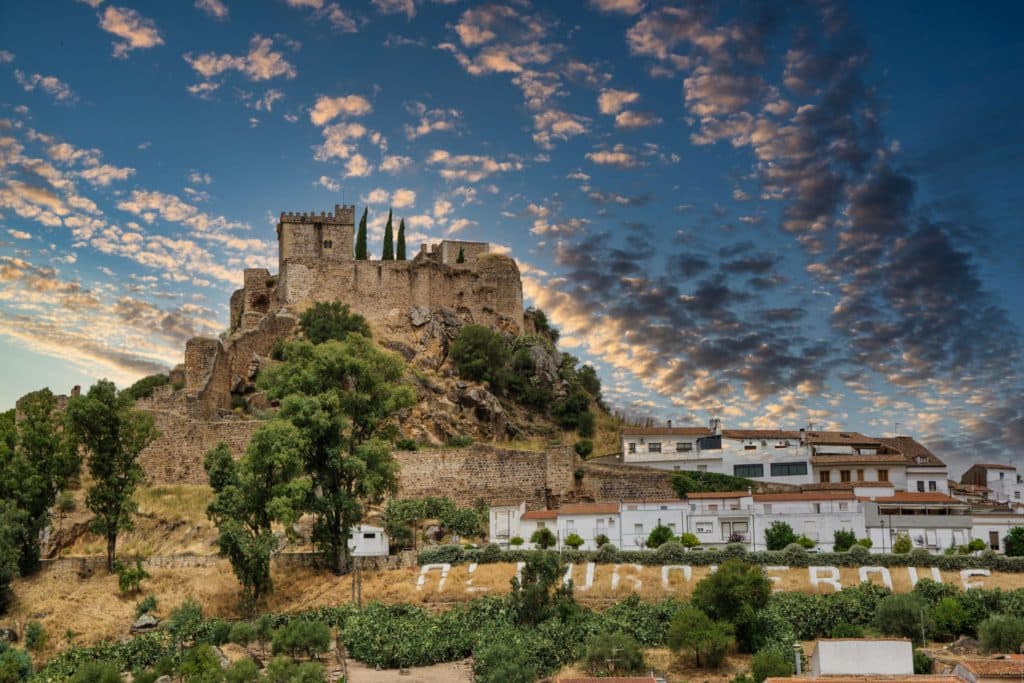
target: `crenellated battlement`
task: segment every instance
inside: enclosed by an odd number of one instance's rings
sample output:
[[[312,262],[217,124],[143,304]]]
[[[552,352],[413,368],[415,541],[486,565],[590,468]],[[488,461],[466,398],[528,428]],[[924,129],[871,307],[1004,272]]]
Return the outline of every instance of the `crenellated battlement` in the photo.
[[[308,212],[281,212],[279,223],[294,223],[354,225],[355,205],[335,204],[334,214],[323,211],[318,213],[314,211]]]

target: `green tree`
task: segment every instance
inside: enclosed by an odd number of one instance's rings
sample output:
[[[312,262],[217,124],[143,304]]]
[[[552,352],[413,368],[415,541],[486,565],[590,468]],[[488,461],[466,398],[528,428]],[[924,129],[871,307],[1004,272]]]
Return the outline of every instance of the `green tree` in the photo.
[[[668,527],[660,524],[652,529],[646,541],[646,546],[653,549],[657,548],[669,541],[673,540],[674,536],[673,531]]]
[[[24,536],[27,519],[26,513],[15,505],[14,501],[0,499],[0,614],[4,613],[12,597],[10,585],[14,578],[19,575],[18,561],[20,556],[21,542]]]
[[[892,552],[899,554],[908,554],[912,548],[912,543],[908,534],[902,532],[897,534],[892,546]]]
[[[967,615],[959,600],[953,597],[944,597],[938,603],[931,607],[930,614],[935,627],[935,637],[941,640],[953,640],[966,631],[964,627],[967,621]]]
[[[301,314],[299,319],[301,327],[307,339],[314,344],[319,344],[332,339],[342,341],[352,332],[370,338],[371,333],[368,323],[362,315],[355,313],[351,313],[348,305],[337,302],[317,302]]]
[[[5,642],[4,646],[0,646],[0,683],[15,683],[27,680],[32,672],[32,661],[30,655],[24,650],[8,647]]]
[[[235,661],[225,672],[225,683],[256,683],[260,680],[259,669],[255,662],[249,658],[244,658]]]
[[[35,570],[39,565],[41,533],[50,525],[52,508],[59,492],[79,470],[80,462],[75,450],[66,444],[61,427],[56,398],[48,388],[25,395],[18,403],[20,418],[15,424],[13,412],[0,429],[6,432],[0,443],[0,499],[11,499],[25,515],[19,538],[19,567],[22,574]]]
[[[364,211],[359,223],[355,245],[355,251],[354,258],[357,260],[367,260],[367,210],[364,206]]]
[[[392,219],[392,210],[389,209],[383,240],[382,260],[394,260],[394,244],[393,246],[394,237]]]
[[[699,538],[693,533],[689,532],[685,532],[680,535],[679,540],[680,544],[687,548],[691,548],[700,545]]]
[[[161,373],[156,373],[142,378],[127,388],[122,391],[133,401],[151,396],[156,388],[170,383],[168,375]]]
[[[24,634],[25,642],[25,646],[29,651],[38,652],[44,648],[48,639],[48,634],[40,621],[36,620],[31,620],[26,624]]]
[[[557,541],[553,532],[549,529],[545,527],[535,530],[530,537],[530,542],[541,549],[547,549],[555,545]]]
[[[693,654],[695,666],[716,668],[720,665],[729,649],[735,644],[734,627],[726,621],[713,620],[703,611],[694,607],[688,607],[676,613],[671,620],[668,635],[668,646],[677,654],[684,651]]]
[[[299,517],[310,490],[309,480],[303,476],[302,436],[296,426],[281,420],[273,420],[259,428],[254,434],[244,456],[236,462],[228,446],[222,442],[206,455],[204,465],[215,495],[207,510],[207,516],[219,527],[218,546],[221,554],[227,557],[237,578],[242,585],[242,603],[248,609],[252,609],[261,597],[272,590],[270,559],[279,543],[270,526],[277,521],[289,529]]]
[[[397,237],[396,259],[400,261],[406,261],[406,243],[404,217],[400,221]]]
[[[1006,614],[998,614],[989,617],[978,625],[978,634],[984,653],[1018,653],[1024,641],[1024,617]]]
[[[1024,556],[1024,526],[1017,526],[1010,529],[1007,534],[1003,539],[1003,545],[1005,556]]]
[[[301,655],[316,658],[330,648],[331,633],[329,627],[324,622],[302,619],[295,619],[276,631],[272,640],[272,654],[287,654],[294,657]]]
[[[782,550],[789,545],[797,542],[797,537],[792,528],[788,523],[780,521],[775,521],[764,532],[767,548],[770,551]]]
[[[924,639],[934,631],[934,623],[929,613],[927,602],[920,596],[914,593],[888,595],[878,605],[874,619],[875,625],[882,634],[902,636],[911,639],[919,645],[925,645]]]
[[[502,372],[509,361],[509,350],[503,336],[483,325],[465,325],[452,343],[450,353],[452,360],[462,377],[477,381],[487,381],[493,384],[499,384]]]
[[[756,683],[762,683],[767,677],[789,677],[793,675],[793,654],[774,648],[768,648],[755,653],[751,662],[752,677]]]
[[[457,263],[461,264],[466,262],[464,248],[460,246],[456,262]]]
[[[193,647],[186,652],[182,660],[180,671],[183,683],[219,683],[224,681],[225,675],[220,663],[219,657],[215,649],[210,644],[201,644]]]
[[[526,556],[520,576],[512,577],[511,584],[510,605],[519,622],[531,626],[536,625],[550,617],[560,604],[572,604],[572,586],[563,584],[565,567],[558,554],[539,551],[531,551]]]
[[[621,631],[602,632],[594,636],[587,642],[583,660],[587,672],[594,676],[614,676],[641,672],[644,668],[644,652],[639,642],[632,636]]]
[[[88,469],[93,481],[86,495],[86,506],[95,516],[90,525],[93,531],[105,537],[107,544],[107,572],[114,572],[116,545],[119,532],[133,529],[133,519],[137,506],[132,497],[144,474],[137,457],[158,435],[152,414],[131,409],[130,397],[118,393],[113,382],[103,379],[92,386],[87,394],[72,398],[68,403],[66,414],[66,428],[73,448],[81,449],[87,456]]]
[[[542,677],[540,667],[536,659],[513,639],[519,632],[511,631],[508,638],[493,638],[477,651],[474,652],[474,668],[475,680],[481,683],[533,683]]]
[[[736,627],[737,640],[742,650],[751,651],[755,636],[754,630],[757,613],[766,607],[771,591],[771,584],[762,567],[749,564],[737,559],[731,559],[723,563],[717,571],[701,580],[695,587],[691,600],[692,604],[706,613],[711,619],[728,621]]]
[[[577,372],[577,378],[582,388],[588,393],[600,404],[602,396],[601,393],[601,382],[594,368],[589,365],[582,365]]]
[[[307,510],[315,515],[313,542],[324,556],[327,565],[337,572],[343,572],[349,565],[351,528],[362,520],[365,505],[378,503],[397,488],[398,466],[391,453],[390,440],[397,431],[394,421],[397,412],[415,403],[414,390],[400,382],[405,365],[397,355],[381,350],[369,338],[350,334],[344,341],[330,341],[315,346],[307,342],[295,342],[284,345],[284,362],[261,374],[259,382],[270,398],[281,400],[279,417],[292,423],[301,433],[304,465],[315,493],[308,501]]]
[[[565,545],[574,550],[578,550],[585,542],[583,538],[577,534],[573,533],[567,536],[564,541]]]
[[[852,530],[840,529],[834,532],[834,552],[843,552],[849,550],[856,542],[856,535]]]
[[[93,661],[84,663],[78,668],[70,679],[70,683],[121,683],[122,679],[118,667],[111,663],[103,661]]]

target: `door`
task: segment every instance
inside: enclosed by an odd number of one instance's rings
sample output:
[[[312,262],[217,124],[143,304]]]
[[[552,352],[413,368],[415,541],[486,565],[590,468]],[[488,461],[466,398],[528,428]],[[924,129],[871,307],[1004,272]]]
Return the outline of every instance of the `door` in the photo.
[[[992,550],[999,550],[999,533],[996,531],[989,531],[989,545]]]

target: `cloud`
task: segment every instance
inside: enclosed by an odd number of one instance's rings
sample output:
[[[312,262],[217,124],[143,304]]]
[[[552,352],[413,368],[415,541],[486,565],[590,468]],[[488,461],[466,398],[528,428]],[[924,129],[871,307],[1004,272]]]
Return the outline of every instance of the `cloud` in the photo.
[[[448,151],[434,149],[428,156],[427,161],[428,166],[435,167],[445,180],[464,180],[468,182],[475,183],[495,173],[523,169],[523,164],[518,161],[498,161],[491,157],[484,155],[451,155]]]
[[[285,96],[283,92],[275,89],[270,89],[265,92],[263,96],[255,100],[251,105],[258,111],[265,111],[270,112],[274,103],[284,98]]]
[[[250,39],[249,52],[244,55],[235,56],[228,54],[207,53],[196,56],[186,52],[184,59],[192,68],[204,78],[209,79],[233,70],[241,72],[248,80],[255,82],[267,80],[282,76],[288,79],[296,78],[297,72],[295,67],[287,61],[282,53],[273,50],[273,40],[256,34]]]
[[[610,150],[599,150],[587,153],[586,158],[595,164],[615,166],[622,169],[633,168],[644,164],[634,153],[627,151],[623,145],[617,144]]]
[[[601,114],[612,115],[619,113],[627,105],[638,101],[640,96],[638,92],[613,89],[603,89],[597,98],[598,108]]]
[[[368,193],[361,196],[361,201],[370,205],[385,206],[389,206],[396,209],[407,208],[414,206],[416,198],[416,191],[406,188],[400,188],[391,193],[383,188],[375,188]]]
[[[344,33],[353,33],[357,32],[357,25],[355,20],[348,14],[336,3],[331,3],[323,12],[330,22],[333,28],[338,31]]]
[[[196,0],[195,7],[201,10],[213,18],[219,20],[227,19],[229,12],[228,8],[222,0]]]
[[[534,130],[533,139],[541,148],[549,150],[554,148],[553,139],[565,141],[572,137],[584,134],[589,131],[589,119],[560,110],[547,110],[533,115]]]
[[[323,6],[323,0],[286,0],[286,4],[294,8],[309,8],[317,10],[321,9]]]
[[[209,99],[213,92],[219,89],[221,84],[208,81],[204,81],[193,85],[187,86],[186,90],[191,94],[195,95],[201,99]]]
[[[429,109],[422,102],[412,102],[406,106],[406,110],[418,120],[415,125],[406,124],[404,128],[407,139],[412,140],[434,132],[455,130],[459,124],[462,115],[460,111],[451,108],[445,109],[441,108]]]
[[[460,219],[452,220],[444,234],[453,235],[466,229],[477,226],[478,222],[462,218]]]
[[[394,208],[406,208],[414,206],[416,198],[416,192],[410,189],[404,188],[398,188],[392,195],[392,204]]]
[[[314,185],[323,187],[329,191],[335,193],[340,191],[341,187],[340,183],[330,177],[321,175]]]
[[[589,0],[591,6],[595,9],[601,12],[617,12],[627,14],[636,14],[644,10],[644,4],[643,0]]]
[[[123,42],[114,42],[113,55],[118,58],[127,58],[129,51],[136,49],[146,49],[165,44],[153,20],[142,16],[136,11],[132,9],[111,6],[107,6],[101,16],[100,28],[121,38]]]
[[[38,88],[51,96],[59,102],[72,103],[76,101],[77,97],[68,85],[56,77],[37,74],[27,75],[18,68],[14,73],[17,81],[27,93]]]
[[[14,229],[8,229],[7,231],[10,236],[14,239],[21,240],[27,240],[32,238],[30,233]]]
[[[412,164],[412,160],[409,156],[391,155],[383,158],[379,166],[379,170],[389,173],[397,173],[408,167]]]
[[[370,0],[379,13],[385,14],[395,14],[404,13],[409,20],[414,17],[416,13],[416,8],[414,0]]]
[[[97,164],[97,165],[86,168],[78,172],[78,176],[82,178],[92,185],[97,186],[108,186],[114,181],[123,181],[135,174],[136,169],[129,167],[118,167],[108,164]]]
[[[630,129],[655,126],[662,122],[662,118],[651,112],[638,112],[626,110],[621,112],[616,115],[615,122],[616,127]]]
[[[372,112],[372,106],[366,98],[360,95],[347,95],[332,98],[325,96],[318,97],[310,113],[310,121],[317,126],[322,126],[340,115],[349,116],[362,116]]]
[[[364,138],[368,131],[361,123],[339,123],[323,128],[322,133],[324,139],[323,143],[315,148],[314,158],[320,161],[325,161],[333,158],[348,159],[356,152],[354,141]]]
[[[369,175],[372,171],[372,165],[360,154],[356,153],[351,155],[348,159],[345,170],[345,177],[364,177]]]

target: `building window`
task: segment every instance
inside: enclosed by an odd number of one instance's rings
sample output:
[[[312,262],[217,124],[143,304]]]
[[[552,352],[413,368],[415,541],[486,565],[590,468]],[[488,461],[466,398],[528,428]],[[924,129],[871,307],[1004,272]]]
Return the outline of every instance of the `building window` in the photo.
[[[860,482],[864,481],[864,470],[862,469],[857,469],[857,481]]]
[[[566,528],[569,533],[573,533],[575,531],[574,524],[574,520],[570,519],[566,521]]]
[[[541,529],[545,528],[545,522],[539,521],[536,523],[536,527],[537,529]]]
[[[920,480],[918,481],[917,482],[917,489],[920,493],[925,491],[925,482]]]
[[[770,504],[764,504],[763,506],[763,510],[764,514],[771,514],[772,512],[772,505]]]
[[[1020,499],[1021,497],[1021,492],[1019,491],[1015,491],[1014,494],[1014,498],[1016,499]]]
[[[819,483],[830,483],[831,475],[830,477],[831,472],[826,470],[819,473]]]
[[[848,511],[849,508],[849,504],[845,502],[840,502],[839,505],[839,510],[842,511]]]
[[[712,512],[717,512],[719,508],[719,504],[709,504],[708,506],[708,510]]]
[[[372,539],[376,538],[376,534],[374,533],[364,533],[363,536],[364,539]]]
[[[807,474],[807,462],[785,462],[783,463],[771,463],[771,476],[798,476]]]
[[[699,522],[695,525],[696,533],[699,534],[709,534],[713,533],[713,522]]]
[[[688,452],[692,451],[693,447],[692,442],[676,442],[676,452]]]
[[[756,445],[750,444],[748,444],[744,446],[744,450],[747,451],[752,451],[756,450]]]
[[[878,469],[878,481],[883,482],[889,482],[889,474],[887,469]]]
[[[851,470],[840,470],[840,482],[851,482]]]
[[[333,247],[333,244],[331,240],[324,240],[323,243],[323,247],[329,249]]]
[[[928,484],[928,490],[932,492],[933,492],[937,491],[937,482],[935,481],[929,481]]]
[[[648,453],[661,453],[661,442],[652,442],[648,444]]]
[[[763,464],[744,464],[742,465],[734,465],[734,476],[743,477],[764,477],[764,468]]]
[[[627,445],[627,449],[628,453],[636,453],[636,443],[634,442],[629,442]]]
[[[638,536],[642,536],[643,534],[643,525],[641,524],[635,524],[634,527],[634,534]]]
[[[680,466],[678,465],[674,465],[672,469],[677,471],[680,470]]]

